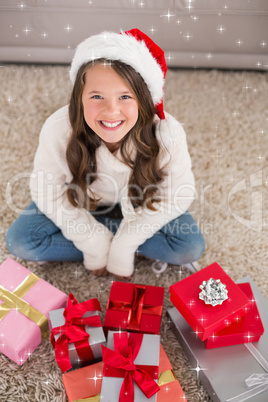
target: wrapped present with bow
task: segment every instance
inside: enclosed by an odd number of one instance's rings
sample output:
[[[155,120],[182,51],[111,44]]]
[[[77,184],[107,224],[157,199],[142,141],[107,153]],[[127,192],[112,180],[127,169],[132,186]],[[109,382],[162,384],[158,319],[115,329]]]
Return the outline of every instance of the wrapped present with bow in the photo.
[[[0,326],[1,338],[0,351],[16,363],[22,365],[47,335],[49,335],[49,311],[55,309],[66,306],[67,295],[39,277],[11,258],[9,258],[0,265]]]
[[[239,288],[244,292],[251,302],[246,315],[236,321],[227,327],[215,333],[207,338],[204,342],[207,349],[234,345],[258,341],[264,332],[264,328],[262,322],[254,296],[250,283],[242,283],[238,284]]]
[[[204,343],[196,335],[186,321],[175,307],[169,309],[167,313],[170,318],[171,326],[184,351],[188,358],[193,370],[196,370],[197,377],[202,383],[208,392],[213,402],[240,402],[244,401],[253,402],[268,402],[268,302],[261,293],[257,286],[249,276],[239,280],[239,283],[250,283],[263,325],[264,329],[264,333],[257,342],[250,342],[229,346],[210,349],[206,349]],[[252,331],[249,330],[247,335],[250,337]]]
[[[55,350],[55,354],[56,360],[63,373],[73,368],[76,368],[99,361],[102,357],[101,345],[105,344],[106,340],[98,313],[101,309],[99,301],[94,298],[79,304],[73,294],[69,294],[66,308],[55,310],[50,312],[50,316],[52,327],[51,338],[51,342]]]
[[[68,397],[69,402],[100,402],[100,396],[103,374],[103,367],[104,363],[102,361],[76,370],[74,370],[64,373],[62,377],[64,386]],[[163,402],[186,401],[186,399],[182,389],[178,381],[175,377],[169,360],[162,345],[160,343],[159,374],[158,383],[160,390],[157,394],[157,402]]]
[[[104,362],[103,379],[101,391],[101,400],[108,402],[112,402],[116,401],[121,402],[157,402],[157,392],[161,390],[158,384],[160,341],[160,335],[108,331],[107,347],[102,346],[103,362]]]
[[[250,300],[246,295],[222,268],[216,262],[207,267],[176,283],[169,288],[170,294],[170,300],[199,337],[203,341],[216,332],[221,330],[242,317],[246,315],[251,304]]]
[[[116,331],[120,329],[129,331],[130,332],[139,332],[144,333],[159,334],[162,314],[165,287],[149,286],[115,281],[112,284],[108,301],[103,327],[106,334],[110,330]]]

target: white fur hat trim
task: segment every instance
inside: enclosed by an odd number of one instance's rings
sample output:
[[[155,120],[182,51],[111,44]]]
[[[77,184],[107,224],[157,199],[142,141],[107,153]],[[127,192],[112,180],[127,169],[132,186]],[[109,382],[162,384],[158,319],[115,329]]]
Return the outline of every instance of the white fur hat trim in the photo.
[[[102,58],[109,60],[118,60],[133,67],[142,77],[147,85],[155,105],[159,104],[162,100],[163,96],[164,76],[163,72],[160,66],[149,50],[144,41],[139,41],[134,37],[125,33],[103,32],[103,33],[89,37],[79,44],[72,61],[70,72],[70,78],[73,84],[74,84],[78,70],[84,64],[97,59]]]

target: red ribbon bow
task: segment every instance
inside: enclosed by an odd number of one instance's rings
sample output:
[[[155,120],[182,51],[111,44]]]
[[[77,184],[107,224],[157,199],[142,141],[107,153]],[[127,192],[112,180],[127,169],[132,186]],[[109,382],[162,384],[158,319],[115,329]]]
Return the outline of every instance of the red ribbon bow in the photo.
[[[127,329],[136,331],[139,330],[141,317],[143,313],[160,316],[162,312],[162,305],[157,306],[151,305],[144,305],[144,299],[146,290],[146,286],[142,285],[138,285],[134,284],[133,297],[131,302],[109,300],[108,302],[107,309],[113,310],[117,310],[121,311],[122,310],[127,311],[128,309]]]
[[[86,361],[94,360],[94,356],[88,341],[90,335],[85,331],[85,325],[89,325],[95,327],[101,327],[101,321],[98,315],[82,318],[85,313],[89,311],[102,311],[98,299],[91,299],[79,304],[73,294],[69,294],[67,305],[63,314],[65,318],[65,324],[61,326],[52,329],[51,338],[51,342],[55,350],[55,356],[60,369],[64,372],[72,368],[69,356],[68,343],[74,343],[79,357],[83,361],[88,360]],[[61,334],[56,341],[55,338],[57,334]]]
[[[143,334],[139,333],[133,333],[121,332],[114,334],[114,351],[102,345],[102,351],[104,364],[104,376],[115,377],[124,377],[123,383],[120,391],[119,402],[134,402],[134,387],[133,380],[137,384],[143,393],[149,398],[161,389],[153,379],[158,379],[158,366],[136,365],[135,366],[134,361],[138,354],[143,340]]]

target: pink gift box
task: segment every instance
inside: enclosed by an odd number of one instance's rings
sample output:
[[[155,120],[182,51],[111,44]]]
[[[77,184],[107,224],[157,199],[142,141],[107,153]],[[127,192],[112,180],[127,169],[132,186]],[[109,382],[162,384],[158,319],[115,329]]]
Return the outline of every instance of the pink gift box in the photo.
[[[0,352],[4,354],[19,365],[22,365],[42,341],[41,331],[38,325],[29,318],[20,312],[20,308],[12,307],[9,312],[0,318]],[[49,311],[66,306],[67,299],[67,295],[44,280],[40,278],[27,291],[21,299],[27,302],[34,308],[41,313],[49,320]],[[20,286],[31,273],[28,269],[9,257],[5,262],[0,265],[0,286],[5,289],[13,293],[18,286]],[[0,287],[0,313],[1,311],[1,305],[4,303],[1,297],[2,295]]]

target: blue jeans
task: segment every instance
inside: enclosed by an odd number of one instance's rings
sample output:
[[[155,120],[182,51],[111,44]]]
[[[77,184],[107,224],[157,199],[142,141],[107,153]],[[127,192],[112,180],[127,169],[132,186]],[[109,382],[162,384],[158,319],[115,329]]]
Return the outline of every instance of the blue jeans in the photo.
[[[38,209],[35,203],[31,203],[26,209],[11,226],[8,231],[6,237],[7,247],[12,254],[24,260],[37,261],[83,261],[83,253],[75,247],[72,241],[66,239],[59,228]],[[202,254],[205,248],[205,242],[197,224],[189,212],[186,213],[171,221],[163,227],[150,238],[140,245],[136,253],[152,259],[156,259],[177,265],[188,263],[198,260]],[[116,218],[100,214],[96,214],[95,218],[115,233],[120,223],[122,218]]]

